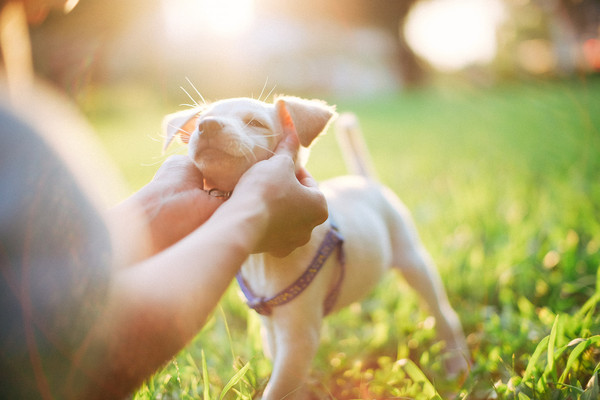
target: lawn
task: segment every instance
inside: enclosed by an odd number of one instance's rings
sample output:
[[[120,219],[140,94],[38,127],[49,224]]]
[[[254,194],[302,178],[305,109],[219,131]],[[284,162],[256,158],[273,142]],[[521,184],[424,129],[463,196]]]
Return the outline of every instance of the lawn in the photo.
[[[382,182],[390,186],[411,208],[424,241],[436,261],[452,302],[463,322],[474,363],[469,376],[462,382],[445,381],[441,363],[441,344],[435,340],[435,325],[399,275],[392,274],[365,300],[325,319],[321,345],[309,383],[315,399],[382,399],[386,398],[449,399],[599,399],[600,341],[600,137],[600,78],[573,81],[515,83],[484,89],[457,84],[373,98],[334,100],[339,110],[357,113]],[[139,389],[133,399],[246,399],[263,390],[270,373],[270,364],[262,354],[258,317],[246,308],[234,283],[209,321],[191,344]],[[163,114],[177,110],[177,104],[139,87],[94,92],[83,108],[134,191],[149,179],[161,163],[160,122]],[[319,180],[345,172],[333,134],[324,136],[314,147],[308,167]],[[182,92],[179,103],[189,102]]]

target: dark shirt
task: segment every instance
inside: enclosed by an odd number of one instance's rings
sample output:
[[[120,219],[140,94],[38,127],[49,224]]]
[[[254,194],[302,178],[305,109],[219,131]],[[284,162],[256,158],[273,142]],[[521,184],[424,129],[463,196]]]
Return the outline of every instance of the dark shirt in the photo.
[[[63,162],[36,132],[5,109],[0,106],[0,399],[65,398],[69,391],[91,378],[79,369],[78,358],[86,349],[86,337],[101,312],[108,285],[110,248],[108,233],[98,213],[88,200]]]

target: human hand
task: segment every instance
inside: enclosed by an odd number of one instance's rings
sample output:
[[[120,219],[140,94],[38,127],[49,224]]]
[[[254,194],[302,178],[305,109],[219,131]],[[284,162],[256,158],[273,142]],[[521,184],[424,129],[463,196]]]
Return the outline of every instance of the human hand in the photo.
[[[223,199],[208,195],[203,189],[203,176],[189,157],[184,155],[176,155],[168,158],[158,170],[151,182],[134,195],[134,198],[142,209],[147,219],[153,244],[153,251],[158,252],[173,244],[187,235],[204,223],[223,202]]]
[[[279,257],[283,257],[291,253],[294,249],[307,243],[310,239],[312,231],[316,226],[322,224],[328,217],[327,205],[324,196],[318,188],[317,183],[305,168],[296,166],[295,162],[299,148],[299,140],[292,121],[284,107],[282,106],[283,138],[275,150],[275,155],[269,159],[256,164],[247,171],[239,181],[233,194],[235,198],[246,196],[249,191],[258,192],[259,201],[263,203],[267,215],[262,235],[259,239],[253,252],[267,252]]]

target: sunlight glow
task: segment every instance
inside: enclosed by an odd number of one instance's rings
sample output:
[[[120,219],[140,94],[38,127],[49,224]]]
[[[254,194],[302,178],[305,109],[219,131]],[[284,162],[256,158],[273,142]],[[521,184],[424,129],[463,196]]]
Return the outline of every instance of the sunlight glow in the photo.
[[[78,4],[79,0],[67,0],[64,5],[63,10],[66,13],[68,13],[72,11],[74,7]]]
[[[167,28],[171,36],[184,35],[192,35],[208,31],[212,33],[224,36],[235,36],[240,34],[250,27],[254,20],[254,0],[163,0]]]
[[[201,3],[209,25],[214,31],[225,34],[236,33],[241,32],[251,24],[253,18],[254,4],[254,0],[202,0]]]
[[[505,12],[500,0],[426,0],[416,4],[407,21],[405,32],[408,41],[415,52],[431,62],[433,66],[442,70],[451,71],[460,69],[469,65],[491,62],[497,51],[496,30],[498,26],[505,18]]]

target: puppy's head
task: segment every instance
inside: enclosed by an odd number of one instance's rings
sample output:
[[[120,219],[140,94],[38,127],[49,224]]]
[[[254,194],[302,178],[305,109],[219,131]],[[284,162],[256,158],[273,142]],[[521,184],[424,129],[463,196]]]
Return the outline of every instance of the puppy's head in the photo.
[[[281,107],[286,107],[294,123],[302,146],[308,148],[317,136],[326,130],[328,124],[336,114],[334,108],[318,100],[308,100],[285,96],[276,98],[273,104],[247,98],[239,98],[223,100],[210,104],[168,115],[163,122],[163,129],[165,136],[165,150],[177,134],[189,147],[189,155],[202,173],[207,187],[228,191],[232,190],[243,173],[253,164],[270,157],[282,137],[283,126],[279,116]]]

